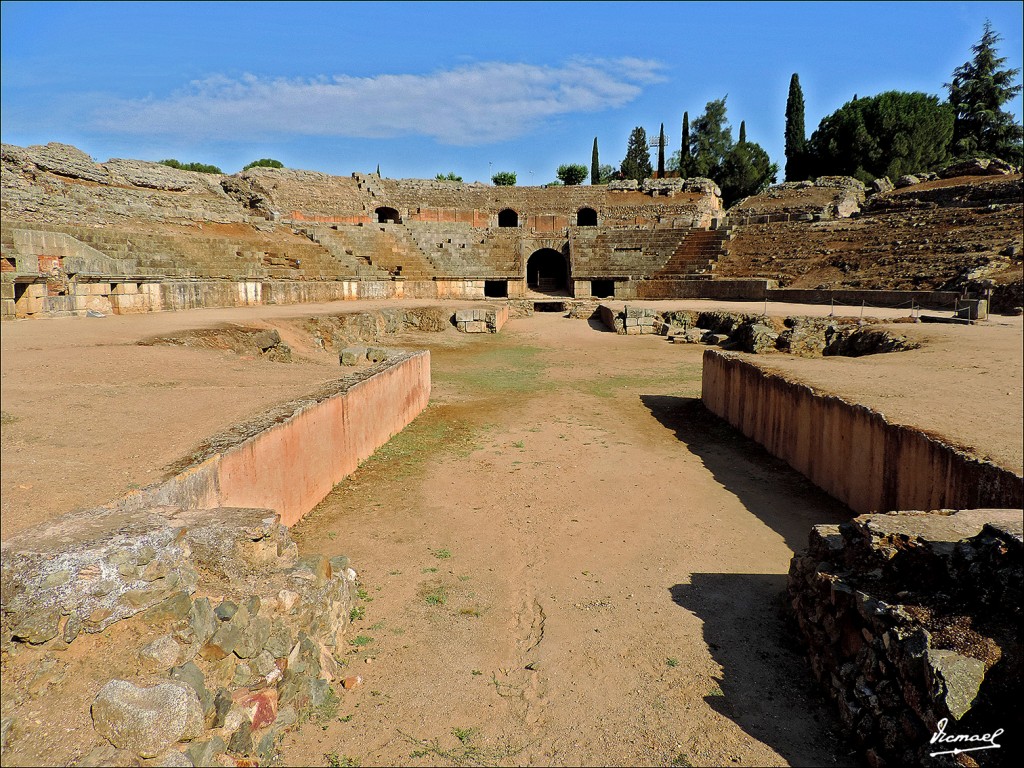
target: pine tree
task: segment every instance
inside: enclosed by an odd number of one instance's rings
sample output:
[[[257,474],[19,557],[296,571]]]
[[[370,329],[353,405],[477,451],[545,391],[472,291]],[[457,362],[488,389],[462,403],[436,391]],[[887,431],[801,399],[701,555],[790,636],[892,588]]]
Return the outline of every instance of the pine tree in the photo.
[[[665,172],[665,141],[664,124],[661,122],[659,137],[658,160],[658,178],[664,178]]]
[[[786,160],[785,177],[786,181],[804,180],[807,170],[805,166],[806,142],[804,110],[804,101],[798,75],[794,73],[791,78],[786,110],[785,147]]]
[[[1021,84],[1013,85],[1013,81],[1020,72],[1020,68],[1004,69],[1006,58],[997,56],[996,45],[1002,38],[992,29],[990,21],[985,21],[982,39],[972,47],[974,58],[954,70],[952,83],[946,84],[955,113],[954,131],[951,146],[954,155],[991,155],[1019,164],[1022,153],[1022,126],[1015,122],[1012,114],[1001,110],[1002,106],[1022,91]]]
[[[745,121],[741,121],[739,132],[738,144],[746,144],[746,136]]]
[[[688,112],[684,112],[681,137],[681,145],[679,165],[680,178],[686,178],[693,175],[693,169],[692,158],[690,148],[690,138]]]
[[[642,181],[652,175],[653,170],[651,166],[648,142],[644,129],[639,126],[633,129],[628,142],[626,155],[621,164],[620,170],[624,178]]]
[[[596,136],[593,143],[591,169],[591,185],[596,185],[600,184],[600,170],[598,148],[598,141]]]

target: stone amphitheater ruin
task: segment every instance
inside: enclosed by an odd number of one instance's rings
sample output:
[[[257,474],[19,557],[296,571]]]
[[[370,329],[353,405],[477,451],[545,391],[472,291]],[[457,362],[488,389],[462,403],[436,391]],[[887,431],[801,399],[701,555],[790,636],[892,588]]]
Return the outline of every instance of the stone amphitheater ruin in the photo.
[[[780,185],[725,210],[713,181],[677,178],[562,188],[511,187],[256,168],[234,175],[199,174],[132,159],[97,163],[73,146],[2,147],[3,468],[3,558],[0,585],[3,765],[526,764],[1015,764],[1021,755],[1022,427],[1022,174],[1002,163],[981,160],[871,188],[844,176]],[[974,752],[942,750],[941,735],[976,735]]]

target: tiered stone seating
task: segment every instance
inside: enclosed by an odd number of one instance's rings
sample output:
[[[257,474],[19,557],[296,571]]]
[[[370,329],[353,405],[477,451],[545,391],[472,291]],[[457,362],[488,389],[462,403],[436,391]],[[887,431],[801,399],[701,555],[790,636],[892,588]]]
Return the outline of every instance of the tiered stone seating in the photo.
[[[727,230],[691,230],[679,244],[672,256],[662,269],[652,277],[657,278],[682,279],[710,278],[718,259],[725,255],[731,232]]]
[[[573,258],[573,275],[581,277],[618,277],[632,275],[652,275],[662,271],[679,249],[684,238],[694,230],[680,229],[624,229],[602,231],[595,234],[586,230],[575,230],[571,239]]]

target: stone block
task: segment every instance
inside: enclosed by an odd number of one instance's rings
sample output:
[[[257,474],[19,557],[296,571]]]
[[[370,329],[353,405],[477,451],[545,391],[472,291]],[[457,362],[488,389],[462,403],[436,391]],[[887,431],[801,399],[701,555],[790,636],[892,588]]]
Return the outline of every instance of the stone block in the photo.
[[[466,333],[484,333],[488,332],[487,324],[483,321],[474,321],[466,323]]]
[[[366,359],[366,355],[367,351],[365,347],[349,347],[342,350],[339,356],[340,364],[349,366],[353,366]]]

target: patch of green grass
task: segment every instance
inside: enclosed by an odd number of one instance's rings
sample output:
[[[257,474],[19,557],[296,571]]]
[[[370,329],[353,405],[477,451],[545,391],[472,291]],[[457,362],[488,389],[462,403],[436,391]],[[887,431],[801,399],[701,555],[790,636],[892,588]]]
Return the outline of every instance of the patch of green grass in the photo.
[[[409,756],[414,759],[428,757],[434,758],[431,764],[438,765],[445,764],[483,766],[514,764],[514,758],[524,751],[527,745],[516,748],[507,743],[501,747],[481,747],[474,742],[478,733],[476,728],[452,728],[452,734],[458,742],[457,746],[450,749],[443,748],[438,738],[428,740],[416,738],[399,730],[399,734],[417,747]]]
[[[468,744],[477,733],[477,729],[473,728],[462,728],[456,727],[452,729],[452,734],[463,744]]]
[[[372,625],[367,629],[372,630],[379,630],[383,628],[384,627],[384,623],[383,621],[379,621]]]
[[[350,622],[364,619],[366,610],[364,606],[358,606],[350,609]]]
[[[447,559],[452,557],[451,552],[445,548],[440,548],[442,549],[433,550],[432,553],[436,558],[441,559]]]
[[[671,668],[678,667],[680,663],[678,659],[673,657],[666,658],[666,665]]]
[[[373,598],[368,594],[364,588],[361,587],[357,589],[356,596],[357,598],[366,602],[372,602]]]
[[[715,697],[720,697],[725,695],[720,686],[716,685],[709,691],[708,695]]]
[[[438,370],[432,373],[435,382],[454,385],[463,396],[482,395],[504,395],[532,393],[551,387],[552,383],[544,380],[546,365],[540,358],[541,348],[529,346],[499,346],[474,356],[471,366],[458,369]]]
[[[448,597],[447,590],[445,586],[439,582],[432,582],[434,583],[424,584],[421,588],[420,593],[424,601],[429,605],[439,606],[447,603]]]
[[[463,582],[471,580],[471,575],[465,574],[467,575],[462,575],[458,576],[458,580]]]
[[[471,670],[471,675],[475,676],[479,676],[483,675],[483,671],[476,669]]]
[[[374,642],[374,638],[364,635],[358,635],[349,641],[351,645],[358,647],[364,647],[369,645]]]
[[[359,759],[345,755],[340,755],[336,752],[324,753],[325,764],[331,768],[358,768],[362,765]]]
[[[336,718],[340,703],[339,699],[332,689],[329,689],[322,703],[316,706],[302,712],[299,718],[300,722],[325,723]]]
[[[687,756],[683,753],[679,753],[670,760],[670,766],[676,766],[680,768],[690,768],[692,764]]]
[[[346,723],[351,721],[354,716],[354,712],[347,715],[338,718],[338,722]]]
[[[519,440],[521,441],[517,441],[513,442],[513,447],[521,449],[525,448],[524,441]]]
[[[453,451],[460,455],[470,453],[474,446],[474,430],[467,422],[450,417],[446,418],[428,408],[425,412],[379,448],[360,466],[360,470],[370,471],[377,470],[385,471],[389,477],[396,479],[406,479],[418,473],[429,458],[443,451]]]
[[[438,572],[438,568],[434,567],[426,567],[421,570],[421,573],[436,573]]]
[[[4,411],[0,411],[0,424],[5,425],[10,425],[15,423],[20,420],[20,417],[15,416],[8,412]]]
[[[459,614],[463,616],[478,618],[482,616],[482,611],[478,607],[474,606],[467,606],[459,609]]]

